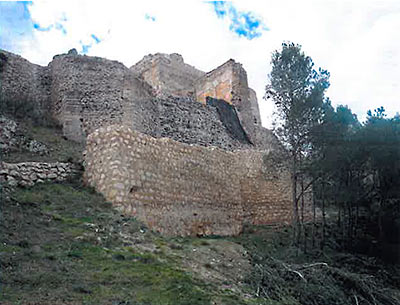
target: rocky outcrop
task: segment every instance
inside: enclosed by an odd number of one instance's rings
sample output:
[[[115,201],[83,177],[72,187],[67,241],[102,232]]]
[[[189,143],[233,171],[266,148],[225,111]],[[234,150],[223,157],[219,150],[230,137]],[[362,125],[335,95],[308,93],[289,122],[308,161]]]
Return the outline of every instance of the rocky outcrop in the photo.
[[[17,138],[16,139],[17,124],[15,121],[8,118],[4,116],[0,115],[0,152],[6,153],[17,146],[19,142]]]
[[[46,145],[36,140],[28,138],[22,134],[18,130],[18,125],[15,121],[8,118],[0,114],[0,153],[8,153],[13,150],[20,149],[31,152],[41,155],[45,155],[49,154],[49,150]]]

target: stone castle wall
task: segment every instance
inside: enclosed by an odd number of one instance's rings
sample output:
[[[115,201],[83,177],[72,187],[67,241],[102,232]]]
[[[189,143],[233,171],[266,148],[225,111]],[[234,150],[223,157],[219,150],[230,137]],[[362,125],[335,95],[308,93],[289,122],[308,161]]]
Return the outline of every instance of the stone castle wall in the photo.
[[[175,53],[171,54],[164,54],[158,53],[154,55],[148,55],[129,69],[144,79],[147,83],[151,85],[158,97],[167,97],[168,95],[181,96],[185,96],[185,97],[194,95],[195,89],[195,83],[197,79],[205,74],[205,73],[185,63],[181,55]]]
[[[249,96],[250,106],[254,121],[254,124],[258,126],[261,126],[261,118],[260,113],[257,96],[255,90],[249,88]]]
[[[219,67],[207,73],[201,78],[196,82],[196,99],[200,102],[205,103],[207,96],[212,97],[218,99],[222,99],[232,105],[233,77],[234,79],[233,68],[234,63],[233,59],[228,61]]]
[[[291,216],[290,179],[285,167],[267,168],[263,158],[268,158],[264,152],[250,151],[229,152],[213,147],[204,147],[180,143],[167,138],[157,139],[122,126],[109,126],[97,130],[87,137],[87,150],[85,154],[85,179],[88,184],[94,187],[124,213],[135,215],[153,229],[169,235],[234,235],[240,232],[244,223],[266,224],[290,222]]]
[[[37,66],[14,54],[1,51],[1,97],[7,99],[26,99],[36,104],[38,109],[43,112],[51,111],[63,127],[64,134],[68,139],[83,143],[87,135],[103,125],[124,124],[138,131],[154,136],[166,136],[185,143],[198,143],[202,145],[218,145],[230,149],[242,147],[229,134],[229,130],[223,131],[224,127],[214,109],[205,103],[206,96],[224,100],[235,107],[236,114],[250,144],[261,149],[268,149],[271,143],[261,141],[274,138],[271,132],[260,127],[260,117],[255,93],[248,86],[246,73],[241,65],[231,60],[207,74],[185,63],[179,54],[158,54],[145,56],[141,61],[129,69],[119,62],[96,57],[82,56],[72,51],[67,54],[57,55],[47,67]],[[195,94],[205,107],[195,105]],[[179,102],[178,106],[170,103]]]
[[[69,54],[56,56],[53,61],[49,65],[52,77],[51,98],[53,102],[53,110],[57,118],[63,123],[64,133],[68,138],[78,141],[84,140],[87,134],[93,131],[98,127],[122,123],[125,113],[125,105],[131,102],[149,98],[151,96],[149,87],[132,74],[124,65],[118,62],[96,57],[91,57]]]
[[[254,91],[248,87],[247,74],[242,65],[231,59],[217,68],[207,73],[196,82],[196,97],[198,101],[203,102],[205,101],[207,97],[211,97],[224,100],[235,107],[240,121],[251,142],[256,145],[257,131],[261,131],[255,127],[261,126],[261,120],[256,95]]]
[[[168,99],[155,98],[142,103],[140,102],[133,102],[132,110],[136,113],[137,120],[128,120],[124,125],[129,126],[138,131],[156,137],[167,137],[179,142],[204,146],[216,146],[227,150],[242,149],[246,148],[251,150],[252,146],[243,135],[229,127],[235,120],[234,115],[224,120],[217,103],[203,105],[189,98],[179,97],[171,97]],[[241,126],[236,116],[236,125]],[[130,122],[134,122],[134,127]]]
[[[16,103],[32,103],[38,112],[44,112],[49,110],[50,106],[50,100],[49,96],[51,81],[48,68],[33,64],[19,56],[3,50],[0,50],[0,92],[1,102],[8,101]]]
[[[248,87],[246,72],[241,65],[231,60],[214,70],[206,74],[185,63],[179,54],[159,54],[146,56],[142,61],[129,69],[119,62],[93,57],[77,55],[76,51],[54,57],[53,61],[46,67],[37,66],[16,55],[0,51],[0,63],[1,97],[12,101],[25,100],[35,103],[40,112],[51,111],[63,126],[64,135],[69,139],[87,143],[85,179],[124,212],[136,215],[151,228],[167,234],[180,235],[196,234],[203,235],[234,235],[240,232],[244,223],[260,224],[285,223],[291,220],[291,198],[289,173],[281,161],[275,163],[275,155],[284,155],[284,150],[272,132],[262,127],[255,92]],[[16,185],[29,185],[49,179],[55,182],[64,179],[72,169],[60,164],[38,164],[25,163],[17,165],[2,164],[1,179]]]

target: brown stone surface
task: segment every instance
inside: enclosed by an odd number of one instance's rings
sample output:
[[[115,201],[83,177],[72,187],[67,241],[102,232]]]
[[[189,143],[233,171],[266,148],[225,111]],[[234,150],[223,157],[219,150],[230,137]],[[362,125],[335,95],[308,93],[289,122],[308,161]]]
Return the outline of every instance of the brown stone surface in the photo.
[[[233,59],[231,59],[217,68],[209,72],[196,81],[196,97],[198,101],[204,103],[206,100],[207,96],[218,99],[222,99],[235,106],[236,111],[242,126],[251,142],[258,148],[264,149],[269,146],[269,143],[263,143],[259,140],[268,138],[263,133],[269,133],[261,128],[261,121],[256,94],[248,85],[247,74],[240,63],[236,63]]]
[[[261,126],[261,119],[258,102],[257,96],[255,90],[249,88],[249,98],[252,112],[254,119],[254,124],[260,126]]]
[[[151,85],[157,96],[166,97],[169,95],[182,96],[189,96],[194,95],[195,87],[195,83],[197,79],[205,74],[205,73],[185,63],[182,56],[176,53],[168,54],[157,53],[155,54],[149,54],[136,64],[129,69],[138,75]]]
[[[206,74],[196,82],[196,97],[199,102],[206,103],[206,97],[209,96],[218,99],[223,99],[232,105],[232,100],[233,84],[232,82],[234,77],[233,72],[233,65],[236,63],[232,60],[230,60],[214,70],[211,71]]]
[[[85,181],[99,191],[118,208],[125,213],[135,215],[153,229],[169,235],[234,235],[240,233],[244,223],[262,224],[289,223],[291,216],[290,180],[288,171],[284,167],[268,168],[264,159],[269,157],[265,152],[249,151],[228,152],[214,147],[204,147],[183,144],[166,138],[158,139],[139,133],[123,126],[109,126],[96,131],[87,137],[87,150],[85,154]]]

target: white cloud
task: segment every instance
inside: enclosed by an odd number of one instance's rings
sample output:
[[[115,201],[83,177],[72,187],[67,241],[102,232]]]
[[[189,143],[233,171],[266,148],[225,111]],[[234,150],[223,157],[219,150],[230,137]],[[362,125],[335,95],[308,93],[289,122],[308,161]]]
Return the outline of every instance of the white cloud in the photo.
[[[261,100],[270,68],[269,64],[272,51],[279,48],[283,40],[289,40],[301,44],[306,54],[312,57],[315,63],[331,72],[331,88],[327,91],[334,104],[346,104],[361,117],[369,109],[384,106],[392,116],[398,110],[399,92],[400,42],[397,38],[400,27],[400,4],[397,0],[333,1],[303,0],[237,1],[232,3],[238,10],[251,11],[262,17],[270,31],[264,32],[261,37],[250,40],[238,36],[229,30],[229,20],[218,18],[211,4],[195,1],[93,1],[71,0],[67,1],[34,2],[30,7],[32,18],[43,27],[58,23],[62,24],[68,34],[54,28],[47,32],[34,31],[34,40],[25,43],[21,55],[36,63],[47,64],[55,54],[63,53],[74,47],[81,51],[81,44],[93,44],[87,54],[121,61],[128,67],[150,53],[163,52],[168,53],[177,52],[183,55],[186,62],[204,71],[209,71],[231,58],[241,62],[248,73],[249,83],[257,92],[264,125],[270,126],[273,103]],[[92,34],[100,38],[102,42],[95,45]],[[148,20],[145,15],[154,17],[155,21]]]

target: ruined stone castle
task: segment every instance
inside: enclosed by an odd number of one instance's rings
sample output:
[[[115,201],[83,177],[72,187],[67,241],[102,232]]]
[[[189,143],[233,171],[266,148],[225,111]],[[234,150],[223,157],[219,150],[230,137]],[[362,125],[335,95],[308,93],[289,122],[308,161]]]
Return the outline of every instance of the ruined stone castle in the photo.
[[[238,234],[246,223],[255,224],[288,223],[291,219],[290,176],[283,160],[284,151],[271,131],[262,127],[256,94],[248,85],[246,72],[240,64],[231,59],[207,74],[185,63],[180,54],[162,54],[148,55],[129,69],[119,62],[96,57],[82,56],[73,50],[66,54],[58,55],[45,67],[35,65],[12,53],[0,51],[1,98],[9,100],[23,100],[34,102],[39,112],[49,112],[62,126],[65,137],[71,140],[86,143],[84,180],[99,191],[123,213],[134,215],[153,229],[170,235],[227,235]]]

